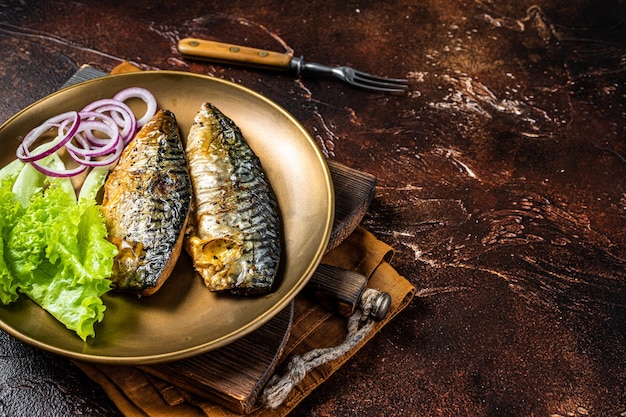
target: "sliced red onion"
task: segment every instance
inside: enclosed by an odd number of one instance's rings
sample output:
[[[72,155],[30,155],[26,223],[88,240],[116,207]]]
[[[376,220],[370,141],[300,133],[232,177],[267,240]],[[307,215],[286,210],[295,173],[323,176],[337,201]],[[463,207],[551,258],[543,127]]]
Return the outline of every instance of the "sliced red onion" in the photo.
[[[137,121],[135,116],[131,109],[123,102],[115,99],[101,99],[90,104],[81,110],[81,113],[91,111],[106,114],[107,112],[116,123],[122,129],[120,133],[125,143],[128,143],[133,137],[137,129]]]
[[[72,111],[54,116],[29,132],[24,138],[16,152],[17,157],[24,162],[29,162],[37,169],[46,175],[57,177],[69,177],[79,174],[89,167],[112,165],[120,156],[124,148],[133,138],[138,129],[155,115],[157,108],[156,98],[146,89],[139,87],[130,87],[119,92],[111,99],[103,99],[95,101],[86,106],[79,112]],[[65,146],[68,154],[81,166],[70,169],[59,169],[46,166],[38,161],[57,152]],[[138,98],[146,103],[146,111],[139,120],[129,107],[123,102],[131,98]],[[54,127],[58,128],[56,138],[32,151],[30,149],[40,137]],[[97,135],[96,131],[103,135]]]
[[[88,120],[82,122],[81,126],[78,131],[74,136],[80,147],[76,145],[71,141],[66,144],[66,148],[72,155],[76,154],[85,157],[96,157],[106,155],[115,151],[121,138],[117,126],[111,121],[112,125],[104,121],[98,121]],[[84,131],[90,133],[92,137],[95,130],[106,134],[109,138],[97,138],[99,142],[95,142],[82,135]]]
[[[117,93],[113,98],[114,99],[123,102],[130,98],[138,98],[145,102],[147,107],[145,114],[142,117],[137,119],[137,127],[139,128],[152,118],[156,112],[157,106],[157,101],[153,94],[147,89],[139,87],[129,87]]]
[[[21,144],[16,151],[16,156],[23,162],[31,162],[39,160],[50,155],[63,147],[66,143],[70,141],[80,126],[80,117],[78,112],[71,111],[53,117],[49,119],[36,128],[30,131],[24,138]],[[31,153],[28,148],[33,145],[41,136],[52,128],[57,126],[67,120],[71,120],[72,125],[65,135],[57,135],[50,143],[50,147],[41,147],[39,152]]]
[[[99,111],[100,108],[106,106],[112,106],[116,107],[121,108],[132,114],[131,109],[122,101],[115,99],[101,99],[93,102],[84,107],[81,111]]]
[[[77,132],[81,132],[85,134],[85,136],[94,147],[99,147],[107,145],[111,139],[115,137],[119,132],[118,126],[113,118],[103,113],[95,112],[86,112],[82,111],[78,113],[82,118],[82,123]],[[99,132],[97,131],[108,134],[108,138],[101,138],[95,135],[94,132]],[[114,130],[115,134],[110,133]]]
[[[89,160],[82,162],[81,163],[87,166],[92,167],[101,167],[105,166],[110,165],[117,161],[123,151],[125,145],[123,141],[119,138],[116,142],[116,146],[114,152],[110,153],[103,158],[91,160]]]
[[[77,132],[71,141],[66,144],[66,148],[68,152],[76,161],[77,159],[75,156],[90,158],[93,156],[89,155],[92,151],[91,145],[87,139],[79,132]]]

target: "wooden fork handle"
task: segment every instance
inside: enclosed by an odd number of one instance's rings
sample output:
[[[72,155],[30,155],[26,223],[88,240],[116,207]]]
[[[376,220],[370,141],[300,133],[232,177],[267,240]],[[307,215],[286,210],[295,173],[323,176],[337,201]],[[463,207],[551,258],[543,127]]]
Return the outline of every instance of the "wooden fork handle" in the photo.
[[[293,56],[287,54],[232,44],[218,42],[194,38],[183,38],[178,43],[178,51],[185,57],[224,63],[237,63],[248,66],[276,68],[288,70]]]

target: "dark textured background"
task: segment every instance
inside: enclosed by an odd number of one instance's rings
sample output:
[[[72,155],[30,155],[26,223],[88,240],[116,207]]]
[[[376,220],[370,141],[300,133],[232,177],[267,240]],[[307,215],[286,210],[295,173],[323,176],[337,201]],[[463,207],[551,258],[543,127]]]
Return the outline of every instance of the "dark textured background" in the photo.
[[[358,354],[293,412],[293,416],[452,416],[618,416],[626,414],[626,3],[622,1],[448,1],[444,0],[346,1],[130,1],[31,1],[3,0],[0,4],[0,121],[57,89],[84,63],[108,71],[125,59],[148,69],[172,69],[209,74],[249,86],[281,104],[305,125],[328,158],[378,176],[377,196],[363,224],[397,251],[393,265],[419,289],[415,301]],[[110,416],[116,412],[103,393],[66,360],[31,348],[0,333],[0,416]],[[175,49],[176,40],[188,35],[296,53],[314,62],[352,65],[369,72],[411,78],[411,92],[404,97],[361,92],[329,79],[296,79],[286,74],[183,61]]]

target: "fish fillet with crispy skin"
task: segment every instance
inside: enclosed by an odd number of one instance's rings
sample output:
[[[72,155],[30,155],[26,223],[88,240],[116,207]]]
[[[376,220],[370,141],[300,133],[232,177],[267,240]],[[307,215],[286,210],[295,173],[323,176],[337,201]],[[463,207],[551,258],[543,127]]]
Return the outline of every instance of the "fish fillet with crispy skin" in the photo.
[[[110,174],[105,184],[103,202],[101,208],[108,230],[109,240],[118,246],[119,252],[114,261],[112,285],[115,290],[150,295],[157,291],[169,276],[181,252],[184,232],[190,209],[191,185],[184,148],[181,141],[178,125],[174,114],[166,110],[159,110],[152,119],[145,124],[124,150],[117,165]]]
[[[186,149],[193,189],[192,211],[185,239],[185,248],[192,258],[195,268],[202,277],[206,286],[212,291],[249,295],[270,292],[278,270],[281,249],[280,240],[280,222],[277,201],[259,160],[246,142],[236,124],[210,103],[204,103],[195,117],[186,142]]]

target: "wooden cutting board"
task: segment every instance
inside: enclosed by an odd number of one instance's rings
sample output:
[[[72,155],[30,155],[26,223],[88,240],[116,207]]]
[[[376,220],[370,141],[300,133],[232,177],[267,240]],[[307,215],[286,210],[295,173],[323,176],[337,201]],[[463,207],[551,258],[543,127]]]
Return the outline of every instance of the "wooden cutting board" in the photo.
[[[294,302],[257,330],[222,348],[197,356],[174,362],[138,367],[146,372],[200,397],[208,399],[237,413],[246,414],[251,410],[262,388],[274,372],[279,357],[289,337],[292,322]]]
[[[222,348],[194,357],[169,363],[138,367],[145,372],[171,384],[241,414],[245,414],[251,411],[263,387],[275,370],[278,359],[289,337],[293,316],[293,301],[288,307],[255,331]],[[339,245],[343,240],[351,234],[360,223],[374,197],[376,178],[369,174],[353,169],[332,161],[327,161],[333,182],[335,194],[335,216],[327,252]],[[63,87],[91,79],[109,75],[89,66],[83,66]],[[342,280],[346,276],[338,271],[336,277],[337,291],[342,288]],[[129,65],[117,67],[116,73],[138,70]],[[311,288],[315,283],[316,275],[311,278]],[[163,392],[167,392],[168,387],[164,387]]]
[[[228,409],[241,414],[245,414],[251,411],[263,387],[273,373],[289,335],[293,314],[293,301],[290,306],[256,331],[224,347],[199,356],[169,363],[139,367],[144,371],[203,398],[208,399]],[[350,235],[359,224],[373,198],[376,179],[371,175],[351,169],[335,162],[328,162],[335,189],[336,210],[329,248],[334,248]],[[343,279],[344,275],[337,273],[337,280]],[[315,275],[309,285],[314,285]]]

